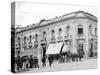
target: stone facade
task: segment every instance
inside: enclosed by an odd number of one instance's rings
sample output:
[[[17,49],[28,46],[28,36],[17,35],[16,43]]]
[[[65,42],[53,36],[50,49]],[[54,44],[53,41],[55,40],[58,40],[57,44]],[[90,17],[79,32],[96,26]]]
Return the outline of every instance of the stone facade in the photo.
[[[49,45],[49,44],[53,43],[62,42],[69,44],[71,47],[71,52],[73,53],[77,52],[78,47],[79,48],[83,48],[83,49],[85,53],[85,57],[88,57],[91,49],[93,51],[91,52],[97,53],[97,17],[94,16],[86,12],[82,11],[76,11],[78,12],[73,12],[69,14],[63,15],[64,16],[54,18],[50,20],[46,20],[44,19],[39,22],[39,23],[24,27],[17,29],[16,30],[16,39],[15,37],[16,43],[15,41],[16,47],[16,56],[19,50],[21,56],[22,55],[29,55],[38,56],[38,58],[42,57],[44,52],[43,53],[44,47],[47,51],[47,49]]]

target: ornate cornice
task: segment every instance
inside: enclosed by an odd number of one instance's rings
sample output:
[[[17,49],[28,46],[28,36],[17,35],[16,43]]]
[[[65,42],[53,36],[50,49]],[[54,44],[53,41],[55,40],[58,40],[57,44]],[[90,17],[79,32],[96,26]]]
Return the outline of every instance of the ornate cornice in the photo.
[[[34,24],[32,27],[32,25],[25,27],[22,29],[18,31],[15,32],[18,33],[30,30],[42,27],[50,25],[64,21],[67,21],[73,19],[87,19],[91,20],[95,22],[97,22],[97,17],[89,13],[82,11],[76,11],[78,12],[73,12],[62,16],[61,18],[61,16],[59,17],[53,18],[55,19],[48,20],[44,20],[44,19],[39,22],[40,23]]]

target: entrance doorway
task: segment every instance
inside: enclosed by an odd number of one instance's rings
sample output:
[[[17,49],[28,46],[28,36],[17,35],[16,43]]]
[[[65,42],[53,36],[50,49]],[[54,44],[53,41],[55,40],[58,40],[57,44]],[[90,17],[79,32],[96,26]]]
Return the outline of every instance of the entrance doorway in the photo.
[[[46,57],[46,44],[41,44],[42,48],[42,57]]]
[[[78,39],[77,42],[77,50],[78,54],[82,56],[83,57],[85,53],[84,48],[84,39]]]
[[[83,50],[83,44],[78,44],[78,50],[84,51]]]
[[[90,42],[90,46],[89,53],[89,57],[93,57],[93,40],[91,38]]]

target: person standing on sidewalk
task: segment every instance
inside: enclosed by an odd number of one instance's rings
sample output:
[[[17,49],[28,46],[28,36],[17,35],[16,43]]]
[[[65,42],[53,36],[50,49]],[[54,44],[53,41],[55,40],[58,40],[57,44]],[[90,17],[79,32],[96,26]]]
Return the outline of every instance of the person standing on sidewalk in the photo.
[[[49,65],[51,68],[51,64],[53,63],[53,56],[49,55],[48,59],[49,61]]]
[[[45,64],[46,61],[46,58],[44,57],[42,57],[42,66],[45,67],[46,66],[46,62]]]
[[[31,54],[30,57],[29,61],[30,65],[30,68],[33,68],[33,59]]]
[[[35,67],[38,67],[39,69],[38,59],[39,58],[35,57]]]

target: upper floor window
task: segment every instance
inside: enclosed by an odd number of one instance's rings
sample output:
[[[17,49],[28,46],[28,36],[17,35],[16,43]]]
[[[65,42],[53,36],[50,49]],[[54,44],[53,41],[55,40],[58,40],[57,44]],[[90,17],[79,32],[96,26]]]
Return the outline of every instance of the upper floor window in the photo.
[[[70,28],[70,26],[67,26],[68,31]]]
[[[46,32],[44,30],[43,35],[43,40],[46,40]]]
[[[35,36],[36,42],[38,38],[38,34],[36,34]]]
[[[32,42],[32,36],[30,34],[29,41],[30,42]]]
[[[67,26],[66,29],[66,34],[69,35],[70,26]]]
[[[26,37],[24,37],[24,44],[26,44]]]
[[[81,34],[83,34],[83,27],[84,26],[80,25],[78,27],[78,32],[79,36]]]
[[[54,30],[52,30],[52,33],[54,33]]]
[[[44,31],[43,34],[44,35],[47,33]]]
[[[63,29],[59,28],[59,37],[61,37],[61,34],[62,30]]]
[[[52,30],[52,38],[55,38],[54,34],[54,30]]]
[[[20,46],[20,37],[18,37],[18,43]]]
[[[89,28],[89,34],[92,35],[92,25],[90,25]]]
[[[97,36],[97,28],[95,28],[95,36]]]

